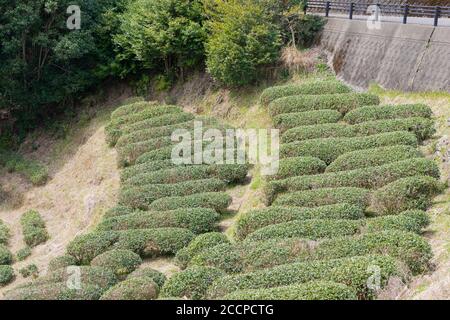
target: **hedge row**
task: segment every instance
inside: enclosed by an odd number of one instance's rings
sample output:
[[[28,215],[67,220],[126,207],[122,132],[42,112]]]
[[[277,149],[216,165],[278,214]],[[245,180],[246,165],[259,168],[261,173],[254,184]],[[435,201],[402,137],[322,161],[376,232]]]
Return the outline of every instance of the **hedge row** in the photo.
[[[149,267],[145,267],[136,270],[132,272],[132,273],[128,275],[127,279],[136,278],[140,278],[144,277],[152,279],[158,286],[160,288],[162,287],[166,280],[166,276],[161,272],[156,270]]]
[[[266,177],[269,180],[275,180],[282,179],[294,176],[300,176],[305,175],[318,174],[324,172],[327,166],[326,163],[318,158],[310,157],[292,157],[279,160],[279,167],[277,173]]]
[[[174,210],[178,208],[210,208],[220,213],[225,212],[230,205],[232,201],[231,196],[224,192],[208,192],[206,193],[199,193],[187,196],[169,197],[162,198],[154,201],[148,206],[149,210],[164,211],[170,210]]]
[[[346,171],[331,172],[322,174],[288,178],[283,180],[273,181],[269,182],[266,186],[265,192],[268,202],[275,198],[277,194],[284,192],[291,192],[322,188],[356,187],[370,189],[376,189],[384,186],[396,180],[410,176],[421,175],[439,178],[440,174],[439,168],[433,160],[422,158],[415,158],[386,164],[381,166],[371,167]]]
[[[393,119],[397,118],[402,119],[412,117],[416,117],[431,118],[432,114],[433,114],[431,109],[429,106],[422,104],[407,104],[403,105],[394,105],[372,106],[365,106],[351,111],[345,115],[344,120],[349,123],[353,124],[362,122],[386,119]]]
[[[369,190],[351,187],[344,187],[340,188],[327,188],[295,192],[279,195],[273,203],[273,206],[283,206],[306,207],[315,207],[343,203],[352,204],[364,208],[368,206],[370,202],[370,194]],[[270,204],[273,199],[270,197],[266,196],[267,203]]]
[[[167,169],[175,166],[170,158],[165,160],[160,160],[147,162],[139,164],[135,164],[132,166],[124,168],[121,172],[121,181],[122,183],[135,176],[144,173],[148,173],[164,169]]]
[[[129,114],[137,113],[143,110],[148,108],[153,105],[152,103],[144,101],[140,100],[142,101],[137,101],[132,103],[128,103],[119,107],[112,112],[111,115],[111,119],[115,119]]]
[[[252,290],[245,290],[233,292],[222,298],[225,300],[314,300],[312,301],[321,300],[357,300],[356,291],[343,284],[331,282],[319,281],[313,281],[308,283],[266,289]]]
[[[159,293],[159,287],[152,278],[144,277],[133,278],[127,279],[117,284],[106,291],[100,298],[100,300],[151,300],[156,299]]]
[[[439,181],[431,177],[425,176],[416,176],[400,179],[385,186],[374,192],[371,202],[371,207],[376,213],[381,215],[386,214],[393,214],[402,211],[412,209],[420,209],[424,210],[431,206],[433,197],[444,190],[443,184]]]
[[[249,166],[245,164],[214,164],[211,165],[175,166],[177,167],[146,173],[148,172],[142,173],[131,178],[126,181],[124,185],[135,186],[140,186],[150,184],[172,184],[180,181],[197,180],[216,178],[224,181],[228,183],[235,183],[242,182],[246,177],[248,172]]]
[[[218,179],[202,179],[204,180],[189,181],[172,184],[157,184],[135,187],[123,188],[120,193],[119,198],[119,204],[141,209],[148,209],[150,204],[155,200],[166,197],[179,196],[186,196],[198,193],[221,191],[226,190],[226,182]]]
[[[157,228],[155,229],[146,229],[119,231],[115,231],[95,232],[78,236],[67,245],[67,253],[75,258],[79,264],[87,264],[97,256],[104,252],[114,249],[128,249],[138,254],[142,257],[148,257],[174,254],[179,250],[184,247],[194,238],[194,234],[190,230],[179,228]]]
[[[121,216],[135,213],[140,212],[145,212],[145,211],[129,207],[128,206],[116,205],[116,206],[106,211],[103,217],[104,219]]]
[[[276,238],[304,238],[314,240],[325,238],[332,238],[342,236],[354,235],[366,232],[376,232],[391,229],[420,233],[422,229],[428,225],[429,221],[424,211],[408,211],[398,215],[358,220],[341,220],[319,219],[297,220],[265,226],[248,235],[247,239],[251,241],[258,241]]]
[[[198,236],[190,242],[188,246],[178,251],[175,257],[175,262],[180,268],[184,269],[192,258],[203,251],[213,247],[219,244],[229,244],[230,242],[227,237],[223,233],[217,232],[211,232],[209,233],[205,233]]]
[[[224,272],[218,269],[209,267],[198,267],[194,266],[178,273],[176,273],[169,279],[165,283],[161,291],[161,297],[178,297],[182,298],[185,297],[192,300],[200,300],[204,299],[208,288],[215,280],[225,275]]]
[[[45,225],[45,223],[41,216],[38,212],[33,210],[29,210],[22,215],[20,221],[22,228],[25,243],[30,247],[34,247],[38,245],[47,241],[49,237]]]
[[[279,114],[297,112],[316,110],[325,109],[336,110],[344,114],[359,107],[369,105],[377,105],[380,103],[380,99],[375,95],[364,93],[345,93],[341,94],[306,95],[289,96],[289,97],[280,98],[270,103],[269,108],[269,114],[273,117]]]
[[[301,84],[295,84],[279,86],[275,86],[270,88],[265,89],[261,95],[260,101],[262,105],[267,105],[271,102],[275,100],[283,97],[301,95],[321,95],[324,93],[347,93],[352,92],[350,88],[344,84],[338,81],[332,80],[326,80],[324,81],[316,81],[308,82]]]
[[[359,123],[360,124],[350,125],[338,123],[334,123],[322,124],[314,126],[300,126],[287,130],[282,137],[282,141],[286,143],[311,139],[326,138],[351,138],[398,131],[407,131],[415,134],[419,141],[422,141],[432,137],[435,132],[434,121],[426,118],[417,118],[381,120]]]
[[[342,114],[335,110],[328,110],[318,110],[302,112],[292,113],[279,114],[273,118],[273,123],[275,127],[283,132],[289,129],[301,126],[314,125],[324,124],[331,123],[336,123],[342,118]]]
[[[128,166],[133,164],[139,156],[151,150],[156,150],[167,147],[174,146],[170,136],[164,136],[140,142],[124,145],[126,146],[116,147],[118,155],[118,162],[119,166],[123,167]]]
[[[247,272],[276,266],[287,263],[340,258],[367,255],[378,254],[391,256],[404,262],[415,275],[428,270],[432,256],[431,248],[427,241],[420,236],[414,233],[396,230],[387,230],[382,232],[366,233],[355,236],[327,239],[317,243],[300,239],[273,239],[265,241],[245,241],[236,245],[221,244],[199,254],[190,261],[190,265],[212,266],[223,270],[228,273]]]
[[[114,249],[103,253],[94,258],[91,262],[91,266],[103,267],[104,268],[112,271],[116,276],[119,280],[123,280],[129,274],[135,270],[142,262],[142,260],[139,255],[129,250],[119,249]]]
[[[13,280],[15,276],[14,269],[9,265],[0,265],[0,287],[9,284]]]
[[[10,231],[6,224],[1,220],[0,221],[0,244],[4,244],[5,245],[7,244],[10,237]]]
[[[274,206],[262,209],[253,210],[241,216],[236,223],[236,227],[235,236],[239,239],[243,239],[249,234],[257,230],[270,225],[280,223],[296,220],[317,219],[348,219],[355,220],[364,218],[364,213],[362,207],[344,203],[338,203],[336,204],[321,206],[313,208],[295,207],[278,207]]]
[[[284,144],[281,145],[280,150],[280,158],[303,156],[310,156],[319,158],[329,164],[341,155],[353,151],[386,146],[403,145],[417,146],[418,142],[416,136],[412,133],[403,131],[378,134],[369,136],[348,138],[334,138],[314,139]]]
[[[376,148],[353,151],[340,156],[327,167],[325,172],[334,172],[358,169],[363,168],[379,166],[394,162],[415,158],[419,158],[423,156],[416,148],[404,145],[393,146]]]
[[[13,256],[9,249],[4,245],[2,244],[0,244],[0,265],[8,265],[12,263],[13,261]]]
[[[59,269],[66,268],[70,266],[73,266],[77,264],[77,260],[73,257],[69,255],[62,255],[51,259],[48,265],[48,271],[50,272],[55,271]]]
[[[107,231],[116,230],[114,231],[133,229],[143,229],[167,227],[176,227],[188,229],[197,234],[200,233],[209,232],[214,230],[219,219],[219,215],[213,209],[203,208],[183,208],[171,211],[138,212],[120,216],[103,219],[100,223],[97,228],[98,231]]]
[[[320,280],[331,281],[341,283],[349,286],[356,290],[359,299],[370,299],[375,297],[376,292],[367,287],[367,280],[372,275],[370,266],[378,266],[380,270],[379,286],[381,290],[387,285],[390,278],[398,276],[404,279],[408,278],[406,273],[395,259],[388,256],[376,255],[370,256],[359,256],[347,258],[306,262],[296,263],[277,266],[271,269],[262,270],[253,272],[234,275],[228,275],[217,280],[209,287],[207,294],[208,298],[220,298],[235,291],[254,289],[265,289],[296,284],[306,283],[312,281]]]

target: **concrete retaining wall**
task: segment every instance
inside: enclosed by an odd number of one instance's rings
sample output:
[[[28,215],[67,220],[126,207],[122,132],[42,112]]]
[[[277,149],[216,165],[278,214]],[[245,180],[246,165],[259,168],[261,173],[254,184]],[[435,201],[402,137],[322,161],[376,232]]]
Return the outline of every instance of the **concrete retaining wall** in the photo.
[[[380,29],[368,29],[366,21],[361,21],[337,18],[329,18],[321,39],[321,44],[330,54],[330,63],[339,77],[356,87],[367,88],[369,84],[375,82],[386,88],[407,91],[445,91],[450,92],[450,28],[419,25],[383,22]]]

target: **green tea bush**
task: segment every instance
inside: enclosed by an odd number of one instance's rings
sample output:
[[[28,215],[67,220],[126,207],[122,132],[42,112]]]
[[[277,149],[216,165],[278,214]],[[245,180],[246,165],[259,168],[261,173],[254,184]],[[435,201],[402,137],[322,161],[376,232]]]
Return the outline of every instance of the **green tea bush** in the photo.
[[[371,256],[360,256],[338,259],[322,260],[289,264],[277,266],[271,269],[260,270],[255,272],[232,275],[228,275],[217,280],[209,287],[207,294],[208,298],[220,298],[235,291],[253,289],[265,289],[295,284],[299,284],[317,280],[338,282],[349,286],[357,291],[358,298],[363,299],[367,299],[374,298],[375,292],[367,287],[367,280],[371,275],[369,267],[374,265],[380,267],[380,289],[384,288],[391,277],[398,276],[404,279],[408,278],[400,263],[388,256],[378,255]]]
[[[441,182],[434,178],[426,176],[414,176],[397,180],[375,191],[372,197],[371,206],[376,213],[380,215],[393,214],[410,209],[419,209],[426,210],[432,203],[432,198],[444,190],[444,188]]]
[[[151,278],[145,277],[138,277],[136,278],[130,278],[123,281],[117,284],[106,291],[100,298],[100,300],[153,300],[157,298],[159,291],[159,287]]]
[[[282,144],[280,148],[280,158],[303,156],[310,156],[319,158],[329,164],[335,160],[341,155],[353,151],[386,146],[403,145],[417,146],[418,142],[416,136],[412,133],[404,131],[397,132],[391,132],[361,137],[345,138],[334,138],[314,139]]]
[[[407,210],[397,215],[393,215],[374,218],[368,219],[365,224],[364,232],[376,232],[386,230],[400,230],[417,233],[421,233],[423,229],[429,225],[430,220],[426,212],[419,210]]]
[[[279,167],[277,173],[266,177],[269,180],[275,180],[282,179],[294,176],[300,176],[305,175],[318,174],[324,172],[327,166],[326,163],[318,158],[310,157],[292,157],[279,160]]]
[[[123,279],[129,274],[135,270],[142,262],[142,260],[139,255],[129,250],[118,249],[114,249],[109,251],[105,252],[94,258],[91,262],[92,266],[102,267],[107,269],[112,270],[118,279]]]
[[[162,127],[175,124],[180,123],[186,122],[194,119],[195,117],[192,113],[181,112],[179,113],[167,114],[157,117],[144,120],[125,126],[122,131],[122,134],[128,134],[139,130],[146,129],[153,127]]]
[[[0,244],[4,244],[5,245],[7,244],[10,237],[10,231],[7,225],[1,220],[0,221]]]
[[[36,277],[39,275],[39,271],[37,266],[34,264],[30,264],[26,266],[20,269],[19,268],[19,273],[21,274],[23,278],[27,278],[31,276]]]
[[[158,286],[160,288],[162,287],[166,280],[166,276],[161,272],[153,269],[149,267],[145,267],[143,268],[137,269],[130,274],[128,275],[127,279],[138,278],[149,278],[153,280]]]
[[[20,220],[24,237],[24,241],[28,246],[33,247],[45,242],[48,240],[49,236],[46,229],[45,224],[41,216],[38,212],[33,210],[30,210],[23,214]]]
[[[307,95],[299,95],[286,97],[275,100],[269,104],[269,112],[272,117],[280,114],[325,109],[336,110],[344,114],[359,107],[367,105],[378,105],[380,101],[378,96],[365,93],[344,93],[340,94]]]
[[[0,287],[6,285],[10,283],[14,278],[15,277],[14,270],[11,266],[7,265],[0,265]]]
[[[249,234],[264,227],[274,224],[297,220],[316,219],[348,219],[355,220],[364,218],[364,213],[362,207],[344,203],[338,203],[336,204],[328,205],[311,208],[293,207],[278,207],[274,206],[262,209],[253,210],[241,216],[236,223],[236,229],[235,234],[238,239],[243,239]]]
[[[183,269],[187,266],[190,261],[194,256],[219,244],[229,244],[230,242],[227,237],[223,233],[217,232],[211,232],[209,233],[205,233],[198,236],[190,242],[188,246],[178,251],[175,257],[175,262],[179,267]]]
[[[197,180],[215,178],[225,181],[228,183],[235,183],[242,182],[247,176],[249,166],[245,164],[215,164],[211,165],[203,165],[183,166],[160,170],[148,173],[146,172],[131,178],[126,181],[126,185],[137,186],[152,184],[172,184],[180,181]]]
[[[0,244],[0,265],[8,265],[12,263],[13,261],[13,256],[9,249],[4,245],[2,244]]]
[[[271,102],[282,97],[302,95],[321,95],[325,93],[331,94],[340,93],[347,93],[351,92],[351,89],[340,81],[330,80],[326,80],[324,81],[314,81],[308,82],[301,84],[295,84],[271,87],[264,90],[262,94],[260,99],[262,105],[267,105]]]
[[[288,178],[283,180],[273,181],[269,182],[266,187],[266,194],[269,199],[273,199],[279,192],[287,192],[300,191],[321,188],[356,187],[370,189],[376,189],[384,186],[396,180],[410,176],[421,175],[439,178],[440,174],[439,168],[433,160],[422,158],[415,158],[386,164],[381,166],[358,169],[354,170],[333,172],[321,174]]]
[[[376,148],[353,151],[340,156],[326,168],[325,172],[334,172],[358,169],[363,168],[379,166],[408,159],[422,157],[421,153],[415,148],[411,146],[402,145],[393,146]]]
[[[300,126],[287,130],[282,137],[282,141],[286,143],[311,139],[326,138],[350,138],[367,136],[377,134],[400,131],[406,131],[414,133],[419,141],[422,141],[432,137],[435,132],[434,121],[430,119],[414,117],[416,118],[396,119],[382,120],[365,122],[353,125],[349,125],[340,123],[335,123],[321,124],[313,126]]]
[[[182,208],[171,211],[138,212],[120,216],[108,218],[101,221],[97,228],[98,231],[120,230],[135,229],[144,229],[166,227],[178,227],[188,229],[197,234],[212,231],[215,229],[220,216],[213,209],[203,208]]]
[[[151,150],[156,150],[170,146],[174,146],[170,136],[169,137],[165,136],[144,141],[125,145],[121,147],[117,147],[118,159],[118,163],[120,167],[132,165],[136,160],[139,156]]]
[[[308,207],[314,207],[334,204],[343,203],[349,203],[364,208],[368,205],[370,201],[369,197],[370,193],[368,190],[360,188],[344,187],[346,188],[329,188],[310,190],[290,193],[279,195],[273,203],[274,206],[285,206]],[[266,197],[266,199],[269,204],[273,202],[273,197]]]
[[[67,254],[74,256],[79,264],[87,264],[97,256],[112,249],[125,249],[130,250],[138,254],[142,257],[152,257],[164,255],[172,255],[185,246],[194,238],[194,234],[190,230],[179,228],[159,228],[155,229],[147,229],[120,231],[115,231],[95,232],[78,236],[67,245]]]
[[[150,107],[151,103],[144,101],[137,101],[133,103],[128,103],[119,107],[114,111],[111,114],[111,119],[114,119],[125,116],[129,114],[139,113],[141,111]]]
[[[223,297],[226,300],[315,300],[357,300],[357,296],[355,290],[352,289],[343,284],[331,282],[317,281],[307,283],[266,289],[249,290],[245,290],[233,292]]]
[[[135,164],[132,166],[124,168],[121,172],[121,181],[122,183],[135,176],[139,175],[143,173],[148,173],[161,170],[170,168],[175,166],[174,165],[172,159],[160,160],[147,162],[139,164]]]
[[[140,213],[146,212],[141,210],[125,206],[118,205],[106,211],[103,217],[104,219],[121,216],[135,213],[142,212]]]
[[[233,198],[225,192],[208,192],[206,193],[200,193],[188,196],[171,197],[167,197],[156,200],[149,205],[149,210],[161,211],[174,210],[178,208],[210,208],[220,213],[225,212],[231,203]]]
[[[328,110],[317,110],[301,112],[293,113],[287,113],[276,115],[273,119],[273,123],[276,128],[283,132],[289,129],[301,126],[314,125],[324,124],[329,123],[336,123],[342,118],[342,114],[335,110]]]
[[[218,179],[205,179],[201,180],[181,182],[173,184],[158,184],[135,187],[128,187],[121,190],[119,197],[119,204],[141,209],[148,209],[149,205],[154,201],[161,198],[175,196],[186,196],[198,193],[221,191],[225,190],[226,186],[226,182]]]
[[[30,247],[26,246],[24,248],[20,249],[16,252],[16,257],[18,261],[22,261],[24,260],[32,254],[32,251]]]
[[[407,104],[403,105],[393,105],[371,106],[366,106],[350,111],[344,118],[345,121],[352,124],[370,121],[388,119],[402,119],[412,117],[416,117],[431,118],[432,114],[431,108],[426,105],[422,104]]]
[[[50,272],[55,271],[59,269],[66,268],[70,266],[74,266],[77,264],[77,260],[72,256],[68,255],[63,255],[54,258],[50,260],[48,267],[48,271]]]
[[[193,300],[200,300],[204,299],[208,288],[215,280],[225,275],[224,272],[218,269],[209,267],[195,267],[195,266],[175,274],[169,279],[165,283],[161,291],[161,297],[186,297]]]

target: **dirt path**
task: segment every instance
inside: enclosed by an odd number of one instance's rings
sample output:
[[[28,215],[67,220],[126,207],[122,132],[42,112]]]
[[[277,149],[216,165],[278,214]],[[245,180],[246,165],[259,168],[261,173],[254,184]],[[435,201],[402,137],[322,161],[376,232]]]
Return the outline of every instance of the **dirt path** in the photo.
[[[45,273],[49,259],[59,255],[64,254],[66,245],[78,234],[83,233],[99,220],[101,214],[115,203],[119,184],[119,173],[117,169],[115,149],[108,147],[105,142],[104,126],[97,125],[97,127],[89,128],[93,132],[60,169],[45,186],[31,189],[23,194],[24,201],[20,207],[13,210],[0,210],[0,218],[10,227],[12,235],[10,240],[9,247],[13,253],[24,247],[19,219],[22,213],[30,209],[38,210],[44,218],[50,238],[47,242],[33,249],[32,255],[22,262],[18,262],[13,265],[17,275],[16,280],[10,285],[0,289],[0,298],[3,292],[20,283],[26,281],[17,271],[22,267],[32,263],[37,265],[41,275]]]

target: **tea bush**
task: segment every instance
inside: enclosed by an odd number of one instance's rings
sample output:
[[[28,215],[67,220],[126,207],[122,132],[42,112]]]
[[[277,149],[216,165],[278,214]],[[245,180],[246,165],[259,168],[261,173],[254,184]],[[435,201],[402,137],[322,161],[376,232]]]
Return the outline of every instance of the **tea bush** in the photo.
[[[94,258],[91,262],[92,266],[102,267],[106,269],[112,270],[118,279],[124,279],[127,275],[135,270],[142,262],[142,260],[139,255],[129,250],[118,249],[114,249],[103,253]]]
[[[192,195],[186,196],[170,197],[166,197],[156,200],[149,205],[149,210],[165,211],[166,210],[174,210],[178,208],[209,208],[213,209],[218,212],[225,212],[227,208],[228,208],[232,201],[231,196],[224,192],[209,192],[205,193],[199,193]]]
[[[284,132],[289,129],[301,126],[315,125],[331,123],[336,123],[342,118],[342,114],[335,110],[323,110],[318,110],[301,112],[280,114],[272,118],[274,126],[282,132]]]
[[[365,106],[351,111],[345,115],[344,120],[345,121],[351,124],[359,123],[369,121],[388,119],[402,119],[406,118],[415,117],[431,118],[432,114],[432,110],[429,106],[422,104],[407,104],[403,105],[393,105],[371,106]]]
[[[37,211],[31,210],[23,214],[20,220],[24,237],[24,240],[27,245],[31,247],[34,247],[38,245],[47,241],[49,237],[45,225],[45,223],[40,214]]]

